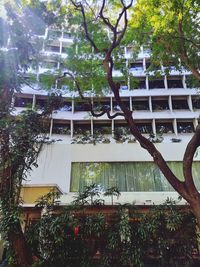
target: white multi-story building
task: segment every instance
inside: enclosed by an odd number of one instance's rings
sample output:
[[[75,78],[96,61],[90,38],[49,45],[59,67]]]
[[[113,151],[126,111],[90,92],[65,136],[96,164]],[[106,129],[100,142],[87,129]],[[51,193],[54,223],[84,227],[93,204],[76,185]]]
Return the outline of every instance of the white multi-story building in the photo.
[[[105,188],[117,186],[121,192],[118,202],[134,202],[139,205],[161,203],[168,197],[178,198],[178,196],[173,190],[154,163],[149,154],[130,135],[123,117],[117,117],[111,120],[104,116],[97,118],[91,116],[87,105],[77,97],[76,93],[65,93],[63,107],[53,112],[48,131],[49,137],[58,141],[50,145],[45,145],[38,159],[39,167],[33,170],[24,185],[24,197],[26,202],[30,204],[33,199],[30,194],[36,195],[44,193],[49,188],[56,186],[64,193],[62,197],[63,204],[71,201],[74,193],[84,188],[84,186],[94,182]],[[122,83],[120,94],[125,104],[133,111],[133,115],[140,131],[152,140],[179,178],[183,180],[182,171],[182,160],[185,148],[193,133],[198,123],[200,108],[198,89],[188,87],[188,81],[191,73],[183,69],[179,72],[171,65],[169,75],[165,75],[164,66],[160,66],[162,75],[158,78],[153,77],[147,70],[150,64],[150,50],[143,47],[138,55],[137,59],[132,60],[130,47],[124,49],[124,55],[130,66],[130,75],[134,77],[137,82],[135,88],[131,88],[130,84]],[[41,40],[49,40],[42,43],[42,55],[43,61],[36,71],[31,68],[30,72],[36,72],[37,77],[46,73],[52,73],[62,68],[62,62],[67,56],[65,48],[74,42],[68,33],[52,30],[47,30],[44,36],[41,36]],[[42,108],[47,100],[46,92],[41,90],[35,90],[25,86],[20,94],[16,94],[14,104],[16,114],[28,106]],[[100,99],[88,94],[86,97],[90,98],[94,106],[104,105],[109,106],[112,113],[120,110],[112,94],[106,95]],[[200,167],[200,156],[197,152],[194,161],[193,170],[197,185],[200,189],[200,182],[198,178],[198,171]],[[182,204],[186,203],[182,199]]]

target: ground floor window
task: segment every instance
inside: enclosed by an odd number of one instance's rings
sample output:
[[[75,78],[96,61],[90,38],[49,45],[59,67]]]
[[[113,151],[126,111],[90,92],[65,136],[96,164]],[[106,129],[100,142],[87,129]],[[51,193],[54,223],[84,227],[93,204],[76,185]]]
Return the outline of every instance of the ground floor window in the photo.
[[[87,185],[94,183],[99,184],[104,189],[114,186],[117,186],[121,192],[129,192],[133,191],[137,192],[144,191],[150,192],[155,191],[173,191],[173,189],[167,181],[161,172],[156,165],[152,162],[73,162],[71,169],[71,184],[70,191],[75,192],[81,190]],[[169,165],[180,180],[183,180],[182,166],[182,162],[168,162],[168,166]],[[193,162],[193,173],[198,190],[200,188],[200,181],[199,176],[200,166],[200,162]]]

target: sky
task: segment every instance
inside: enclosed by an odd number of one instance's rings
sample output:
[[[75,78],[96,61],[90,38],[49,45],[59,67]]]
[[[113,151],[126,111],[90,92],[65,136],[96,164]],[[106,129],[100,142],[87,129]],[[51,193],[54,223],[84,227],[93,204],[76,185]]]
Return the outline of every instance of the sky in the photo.
[[[5,18],[6,16],[6,14],[3,3],[3,0],[0,0],[0,17],[1,17]]]

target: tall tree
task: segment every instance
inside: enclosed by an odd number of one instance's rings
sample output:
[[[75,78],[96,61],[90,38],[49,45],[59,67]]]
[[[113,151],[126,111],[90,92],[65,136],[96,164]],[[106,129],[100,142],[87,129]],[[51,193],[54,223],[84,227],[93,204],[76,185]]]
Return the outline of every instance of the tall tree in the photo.
[[[68,50],[68,58],[64,66],[69,70],[64,73],[63,77],[65,77],[69,87],[73,90],[78,90],[80,97],[84,100],[84,90],[91,90],[97,93],[107,90],[111,90],[117,103],[120,107],[122,111],[112,114],[109,109],[102,107],[101,111],[97,114],[94,112],[92,103],[88,102],[93,116],[98,117],[106,113],[108,118],[112,119],[118,116],[124,117],[133,135],[142,147],[147,150],[168,181],[173,187],[184,199],[188,201],[200,227],[200,195],[193,180],[192,169],[193,158],[197,149],[200,145],[200,125],[197,126],[195,133],[186,148],[183,160],[183,167],[184,181],[182,181],[172,172],[164,158],[152,142],[142,135],[136,125],[134,118],[134,114],[123,102],[120,96],[120,82],[113,76],[114,69],[120,69],[123,79],[128,77],[128,68],[124,63],[122,55],[121,47],[127,44],[132,40],[134,40],[134,36],[130,37],[129,19],[133,21],[135,18],[133,13],[133,18],[127,13],[132,11],[133,1],[114,1],[111,3],[105,0],[101,1],[75,1],[71,0],[70,4],[56,3],[52,1],[51,5],[48,3],[50,9],[65,13],[68,24],[63,24],[66,28],[74,37],[74,43]],[[193,50],[191,45],[188,46],[191,56],[191,63],[196,53],[196,48]],[[192,12],[188,11],[187,15],[189,16],[188,20],[193,21],[196,10]],[[192,72],[198,79],[197,61],[193,61],[195,71]],[[191,3],[187,1],[189,11],[193,2],[196,9],[199,5],[198,2],[193,1]],[[190,43],[186,39],[193,38],[190,36],[184,36],[179,44],[185,42]],[[174,17],[177,13],[165,11],[168,16]],[[171,46],[176,48],[179,38],[175,38],[175,44]],[[179,16],[184,22],[183,12]],[[175,1],[179,7],[178,3],[183,1]],[[158,1],[158,5],[160,5],[162,1]],[[176,22],[175,17],[172,22]],[[174,26],[170,24],[172,30]],[[156,4],[157,1],[151,1]],[[167,26],[165,21],[165,28]],[[181,45],[181,52],[183,48]]]
[[[19,6],[17,10],[10,5],[5,5],[6,12],[1,13],[8,18],[0,18],[0,50],[0,204],[1,218],[0,227],[1,235],[4,240],[8,241],[9,249],[13,256],[13,266],[23,267],[32,265],[33,261],[33,256],[30,249],[27,245],[21,226],[20,218],[21,216],[21,210],[20,206],[21,202],[20,195],[23,180],[25,180],[29,171],[31,170],[32,166],[37,166],[37,158],[42,146],[46,139],[44,134],[45,122],[51,113],[54,104],[51,100],[51,105],[46,108],[42,113],[38,114],[38,112],[30,108],[19,114],[16,113],[13,107],[13,100],[16,93],[21,91],[21,87],[28,82],[24,75],[35,55],[35,53],[30,41],[31,29],[26,27],[24,21],[24,14]]]

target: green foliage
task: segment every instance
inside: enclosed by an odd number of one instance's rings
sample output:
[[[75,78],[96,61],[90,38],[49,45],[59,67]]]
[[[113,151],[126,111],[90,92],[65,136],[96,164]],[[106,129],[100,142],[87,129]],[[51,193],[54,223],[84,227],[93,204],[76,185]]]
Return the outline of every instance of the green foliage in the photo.
[[[21,203],[20,193],[23,182],[33,167],[37,167],[37,158],[42,148],[42,146],[47,140],[45,133],[45,125],[49,114],[51,114],[55,101],[49,99],[49,104],[43,112],[39,114],[35,111],[28,108],[19,114],[14,114],[12,106],[12,101],[15,97],[15,93],[20,91],[23,84],[28,84],[34,81],[35,77],[26,75],[25,73],[29,66],[31,61],[36,55],[30,40],[30,29],[26,27],[25,23],[23,22],[24,14],[20,8],[16,10],[9,5],[6,6],[7,14],[7,19],[4,23],[0,23],[0,27],[4,26],[3,30],[7,29],[9,34],[9,42],[5,37],[4,42],[0,42],[0,143],[0,204],[1,218],[0,229],[2,237],[6,243],[9,250],[9,262],[13,261],[17,264],[25,259],[19,259],[20,255],[16,251],[16,244],[14,240],[18,238],[17,242],[19,246],[26,247],[24,240],[20,222],[21,211],[20,207]],[[28,253],[28,249],[22,253]]]
[[[130,136],[129,138],[130,133],[129,129],[124,127],[117,127],[114,132],[114,139],[119,142],[127,142],[125,141],[130,140]]]
[[[121,194],[119,190],[116,186],[113,187],[109,188],[105,191],[104,196],[111,196],[111,201],[113,206],[113,198],[115,195],[118,199]]]
[[[79,192],[77,196],[76,196],[74,201],[72,202],[76,205],[90,205],[88,204],[95,205],[103,205],[104,203],[104,201],[98,197],[100,197],[100,189],[101,189],[97,184],[93,183],[93,184],[86,186],[85,187],[83,191]]]
[[[39,83],[40,81],[41,85],[44,85],[47,89],[51,89],[55,84],[55,77],[53,75],[49,74],[41,74],[39,77]]]
[[[196,223],[190,211],[181,207],[177,206],[177,202],[167,198],[165,203],[159,206],[152,207],[144,215],[136,207],[124,205],[116,207],[115,212],[109,220],[104,212],[104,206],[99,207],[97,212],[90,213],[96,206],[92,205],[88,211],[85,207],[80,209],[73,205],[70,205],[58,212],[54,209],[48,207],[39,221],[29,225],[26,231],[26,238],[32,249],[34,254],[40,259],[45,259],[45,263],[40,261],[37,266],[43,266],[48,263],[48,266],[75,266],[79,267],[86,266],[116,266],[133,267],[146,266],[150,259],[158,267],[168,266],[173,267],[177,264],[182,264],[182,266],[191,266],[193,252],[197,245],[196,241],[195,226]],[[94,195],[96,190],[95,184],[86,188],[86,193]],[[111,188],[110,191],[118,191]],[[43,199],[48,199],[49,195]]]
[[[59,194],[61,193],[55,190],[53,190],[51,191],[45,195],[41,197],[38,200],[37,198],[36,205],[34,206],[44,208],[48,209],[48,210],[53,208],[54,207],[59,205],[59,200],[57,199],[59,199],[61,194]]]
[[[180,63],[179,59],[181,59],[181,64],[188,69],[198,71],[199,67],[199,41],[200,37],[199,32],[199,7],[200,9],[199,1],[194,0],[178,1],[173,1],[167,0],[163,1],[145,0],[139,0],[134,7],[134,10],[130,21],[132,29],[133,38],[141,44],[148,44],[152,51],[151,61],[156,64],[160,61],[166,66],[173,65],[180,71]],[[166,72],[170,69],[166,68]]]

